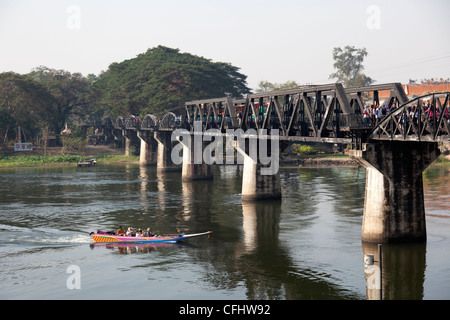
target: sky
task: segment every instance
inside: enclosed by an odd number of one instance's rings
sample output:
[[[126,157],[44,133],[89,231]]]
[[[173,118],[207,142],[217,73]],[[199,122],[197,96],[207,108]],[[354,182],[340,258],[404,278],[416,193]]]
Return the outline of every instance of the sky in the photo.
[[[332,53],[335,47],[353,46],[366,49],[369,55],[364,59],[365,74],[376,80],[376,84],[396,82],[408,83],[409,79],[418,80],[426,78],[450,78],[450,1],[446,0],[333,0],[258,0],[125,0],[0,0],[0,72],[12,71],[23,74],[41,65],[51,68],[96,75],[107,70],[111,63],[131,59],[151,48],[162,45],[209,59],[215,62],[226,62],[238,67],[247,77],[248,86],[255,90],[261,80],[278,83],[294,80],[300,84],[325,84],[335,82],[328,76],[334,72]]]

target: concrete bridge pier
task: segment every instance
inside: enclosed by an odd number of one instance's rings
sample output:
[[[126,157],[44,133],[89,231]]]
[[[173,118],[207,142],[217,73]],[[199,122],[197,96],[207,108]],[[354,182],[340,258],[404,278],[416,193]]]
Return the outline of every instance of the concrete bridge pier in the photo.
[[[179,171],[181,170],[181,166],[173,163],[171,156],[172,150],[176,142],[172,142],[171,139],[172,132],[168,131],[155,131],[153,137],[157,143],[157,170],[165,172]]]
[[[154,133],[150,131],[143,131],[138,131],[138,136],[141,142],[140,147],[140,158],[139,162],[141,166],[157,165],[158,143],[154,137]]]
[[[129,130],[122,130],[122,136],[125,141],[125,156],[130,156],[132,152],[132,147],[135,147],[134,153],[135,151],[136,155],[138,151],[139,153],[139,140],[135,131]]]
[[[273,158],[274,162],[267,164],[262,164],[257,153],[256,142],[245,141],[245,146],[237,141],[235,141],[234,146],[238,153],[243,159],[242,198],[243,201],[274,200],[281,200],[282,196],[281,191],[281,185],[280,176],[278,168],[279,164],[279,155]],[[250,144],[255,149],[251,150]],[[279,144],[279,140],[275,142]]]
[[[186,139],[189,141],[179,140],[181,144],[183,149],[182,176],[182,180],[184,181],[205,180],[209,180],[213,179],[212,168],[210,164],[207,164],[203,158],[203,153],[206,144],[202,140],[202,136],[194,137],[191,136],[191,139]],[[193,139],[199,139],[197,141]]]
[[[112,129],[112,131],[114,146],[119,148],[122,147],[123,141],[124,139],[122,133],[123,135],[123,130]]]
[[[362,227],[362,240],[368,242],[386,243],[399,242],[426,242],[426,226],[423,187],[422,173],[440,154],[437,143],[430,142],[383,141],[378,143],[364,143],[362,150],[352,150],[352,156],[359,161],[366,170],[366,182],[364,211]]]

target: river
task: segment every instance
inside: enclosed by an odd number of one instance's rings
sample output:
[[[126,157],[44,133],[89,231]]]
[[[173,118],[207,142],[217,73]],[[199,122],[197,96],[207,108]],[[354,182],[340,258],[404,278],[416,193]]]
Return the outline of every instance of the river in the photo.
[[[363,263],[364,254],[376,252],[376,247],[362,245],[361,240],[361,227],[364,198],[365,172],[362,168],[281,168],[283,200],[279,201],[241,204],[242,168],[237,166],[215,167],[213,181],[181,182],[181,172],[158,173],[155,167],[142,168],[130,165],[89,168],[53,168],[1,169],[0,174],[0,299],[77,299],[228,300],[278,300],[329,299],[364,300],[373,298]],[[383,245],[383,271],[382,286],[384,299],[450,299],[450,169],[433,167],[424,172],[424,180],[428,241],[424,244]],[[212,230],[213,236],[193,239],[186,244],[130,246],[93,245],[89,232],[98,230],[114,230],[120,226],[149,228],[158,233],[194,233]]]

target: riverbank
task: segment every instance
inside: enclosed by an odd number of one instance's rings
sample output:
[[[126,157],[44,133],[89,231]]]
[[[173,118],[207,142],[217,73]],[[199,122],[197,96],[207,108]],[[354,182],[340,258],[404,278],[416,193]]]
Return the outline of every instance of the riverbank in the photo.
[[[79,161],[89,158],[96,158],[99,165],[124,164],[139,164],[139,156],[125,156],[123,149],[116,148],[102,145],[94,146],[91,145],[86,147],[85,152],[81,155],[74,154],[72,155],[65,155],[60,147],[47,148],[44,152],[43,148],[35,148],[30,152],[16,152],[9,150],[0,154],[0,168],[48,167],[61,166],[75,166]],[[291,156],[283,157],[280,161],[280,167],[358,167],[361,165],[355,160],[346,155],[321,155],[319,156],[313,156],[306,158]],[[431,166],[437,166],[450,167],[450,155],[441,155]]]
[[[33,151],[23,152],[15,152],[12,150],[4,150],[0,155],[0,168],[15,168],[38,167],[54,167],[75,166],[79,161],[90,158],[96,158],[99,165],[104,164],[122,164],[126,163],[139,164],[139,157],[135,156],[125,156],[123,149],[114,148],[110,146],[100,145],[97,146],[89,145],[82,154],[64,154],[62,147],[49,147],[45,149],[37,147],[33,148]]]
[[[309,158],[289,157],[284,158],[280,160],[280,166],[285,167],[291,167],[293,166],[306,167],[357,167],[361,165],[357,161],[353,159],[348,156],[339,156],[337,157],[313,157]]]

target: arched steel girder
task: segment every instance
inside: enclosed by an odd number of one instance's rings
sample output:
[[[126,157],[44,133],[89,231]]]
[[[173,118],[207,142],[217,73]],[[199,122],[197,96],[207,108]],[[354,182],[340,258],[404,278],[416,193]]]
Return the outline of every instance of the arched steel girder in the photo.
[[[450,93],[444,92],[442,93],[434,93],[421,96],[410,101],[391,111],[373,130],[369,136],[369,140],[388,140],[423,141],[436,142],[450,140]]]
[[[124,117],[120,116],[116,118],[114,125],[115,128],[119,129],[123,128],[124,124],[123,118]]]
[[[142,130],[157,130],[158,128],[158,120],[156,116],[152,114],[148,114],[141,120],[139,125],[138,128]]]
[[[158,130],[163,131],[172,131],[182,126],[182,117],[178,116],[174,113],[172,112],[168,112],[170,113],[165,114],[161,120],[159,121]]]

